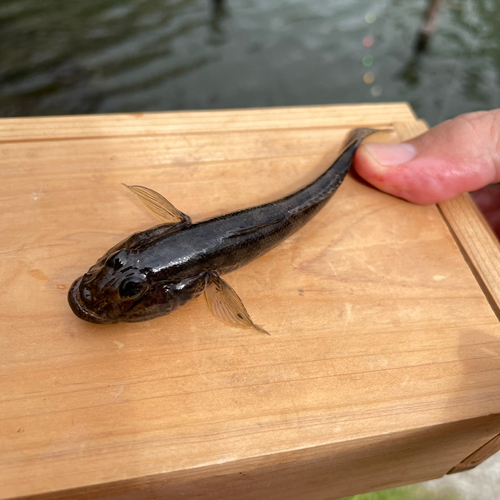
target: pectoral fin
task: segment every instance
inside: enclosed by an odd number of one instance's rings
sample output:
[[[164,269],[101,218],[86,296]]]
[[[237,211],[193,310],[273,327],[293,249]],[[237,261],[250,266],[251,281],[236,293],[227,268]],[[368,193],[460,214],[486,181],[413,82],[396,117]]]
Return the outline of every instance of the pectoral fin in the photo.
[[[205,295],[209,309],[215,317],[229,325],[242,328],[254,328],[263,333],[270,334],[266,331],[255,324],[254,324],[241,300],[233,289],[215,273],[211,273],[207,287],[205,289]]]
[[[168,200],[158,193],[146,187],[135,185],[130,186],[123,184],[126,187],[133,193],[152,211],[155,216],[163,222],[172,224],[182,222],[190,222],[190,218],[185,214],[176,209]]]

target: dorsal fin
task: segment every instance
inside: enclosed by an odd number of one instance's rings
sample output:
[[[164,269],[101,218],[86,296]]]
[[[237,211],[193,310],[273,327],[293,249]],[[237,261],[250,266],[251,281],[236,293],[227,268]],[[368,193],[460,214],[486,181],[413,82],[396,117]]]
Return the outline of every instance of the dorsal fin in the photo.
[[[146,207],[150,209],[156,217],[164,223],[175,224],[182,222],[190,222],[190,218],[185,214],[180,211],[165,198],[160,194],[146,187],[137,185],[130,185],[122,184],[126,187],[140,199],[144,203]]]

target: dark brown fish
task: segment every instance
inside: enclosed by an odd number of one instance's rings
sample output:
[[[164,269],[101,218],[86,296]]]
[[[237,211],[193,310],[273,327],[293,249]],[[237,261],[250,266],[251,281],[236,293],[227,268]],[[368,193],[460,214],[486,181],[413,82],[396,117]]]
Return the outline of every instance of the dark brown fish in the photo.
[[[363,139],[377,130],[355,129],[350,135],[342,152],[334,164],[314,181],[298,191],[281,199],[255,207],[231,213],[193,224],[188,216],[179,211],[158,193],[142,186],[126,186],[135,194],[162,220],[163,224],[134,234],[111,249],[85,274],[74,282],[69,291],[68,298],[72,310],[79,318],[94,323],[140,322],[169,314],[197,297],[204,291],[210,311],[219,319],[230,325],[266,331],[254,324],[237,294],[220,276],[235,270],[266,253],[309,221],[329,200],[342,182],[352,164],[354,154]]]

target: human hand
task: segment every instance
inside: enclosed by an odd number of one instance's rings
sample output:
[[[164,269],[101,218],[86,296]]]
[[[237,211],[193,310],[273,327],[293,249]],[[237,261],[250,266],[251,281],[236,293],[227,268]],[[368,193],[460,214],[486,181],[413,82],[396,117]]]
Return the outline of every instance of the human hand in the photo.
[[[491,225],[496,234],[500,237],[500,185],[487,186],[500,182],[500,109],[491,111],[466,114],[440,124],[420,136],[401,144],[366,143],[359,147],[354,158],[354,166],[359,175],[380,190],[419,204],[433,204],[453,197],[463,192],[474,191],[473,198]]]

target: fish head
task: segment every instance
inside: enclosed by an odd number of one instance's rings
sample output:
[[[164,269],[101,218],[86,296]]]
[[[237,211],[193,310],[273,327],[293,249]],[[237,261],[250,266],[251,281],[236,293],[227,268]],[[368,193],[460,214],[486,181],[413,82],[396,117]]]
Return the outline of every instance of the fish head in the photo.
[[[115,248],[104,256],[82,276],[75,280],[68,293],[68,300],[72,310],[80,318],[93,323],[105,324],[121,321],[128,317],[149,292],[150,288],[148,281],[147,274],[132,264],[133,256],[127,248]]]
[[[160,276],[142,261],[141,252],[147,244],[151,244],[151,235],[137,234],[112,248],[91,267],[85,274],[73,282],[68,293],[68,302],[76,316],[89,322],[102,324],[143,321],[166,315],[181,307],[201,294],[205,287],[207,279],[204,273],[194,276],[178,276],[163,268]]]

